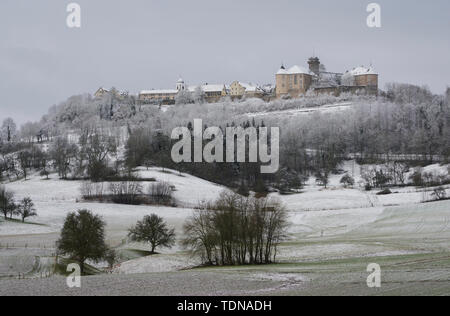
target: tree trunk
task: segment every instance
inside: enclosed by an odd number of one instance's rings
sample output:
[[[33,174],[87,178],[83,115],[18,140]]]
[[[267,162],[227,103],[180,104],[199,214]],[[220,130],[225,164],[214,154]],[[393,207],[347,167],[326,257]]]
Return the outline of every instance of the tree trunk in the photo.
[[[84,261],[80,261],[80,273],[81,275],[79,276],[83,276],[84,274],[85,267],[84,266]]]

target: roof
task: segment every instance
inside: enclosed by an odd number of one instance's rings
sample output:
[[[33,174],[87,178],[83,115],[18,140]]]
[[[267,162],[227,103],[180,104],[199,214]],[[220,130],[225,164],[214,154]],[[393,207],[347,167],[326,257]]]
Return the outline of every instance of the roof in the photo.
[[[104,87],[100,87],[96,92],[96,93],[103,92],[110,92],[108,90],[103,88]]]
[[[369,68],[362,66],[354,68],[350,71],[348,71],[346,72],[354,76],[363,75],[373,75],[377,74],[372,66],[368,67]]]
[[[164,90],[144,90],[140,92],[141,95],[148,94],[146,95],[159,94],[177,94],[178,92],[178,90],[168,89]]]
[[[287,70],[282,68],[277,72],[277,75],[284,74],[302,74],[313,75],[308,69],[295,65]]]
[[[250,83],[246,83],[240,82],[239,83],[246,91],[251,92],[255,92],[261,89],[257,86]]]
[[[225,86],[224,84],[204,84],[206,85],[202,85],[201,88],[203,92],[222,92]],[[191,92],[195,92],[198,88],[200,86],[189,86],[188,89]]]

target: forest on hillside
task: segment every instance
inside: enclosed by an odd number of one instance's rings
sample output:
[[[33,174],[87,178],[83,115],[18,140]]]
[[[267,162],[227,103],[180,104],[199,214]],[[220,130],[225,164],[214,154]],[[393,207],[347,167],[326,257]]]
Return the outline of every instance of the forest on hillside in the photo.
[[[405,84],[391,83],[378,97],[344,94],[338,97],[308,95],[304,98],[288,100],[277,100],[267,103],[257,98],[232,102],[229,98],[213,104],[203,103],[200,97],[195,103],[184,104],[180,99],[175,106],[142,105],[134,96],[120,96],[112,92],[101,98],[95,98],[90,95],[73,96],[61,104],[51,107],[48,113],[40,121],[26,123],[18,129],[12,119],[5,119],[2,126],[0,142],[0,176],[11,178],[26,177],[29,169],[41,170],[43,176],[49,172],[58,172],[61,178],[88,178],[98,181],[114,177],[127,177],[135,167],[152,165],[170,168],[190,173],[209,180],[246,191],[250,188],[262,192],[272,188],[282,191],[300,188],[311,174],[324,181],[325,186],[329,174],[339,172],[339,165],[345,159],[356,156],[363,162],[402,164],[395,169],[407,170],[411,166],[436,162],[448,162],[450,154],[450,88],[442,95],[434,95],[428,88]],[[192,121],[197,118],[202,119],[205,126],[217,126],[223,129],[228,126],[280,127],[280,169],[277,174],[261,175],[259,163],[186,163],[176,164],[171,160],[170,150],[175,141],[170,139],[171,130],[180,126],[192,128]],[[339,111],[318,111],[305,115],[267,115],[259,116],[254,114],[313,108],[334,104],[350,104],[347,110]]]

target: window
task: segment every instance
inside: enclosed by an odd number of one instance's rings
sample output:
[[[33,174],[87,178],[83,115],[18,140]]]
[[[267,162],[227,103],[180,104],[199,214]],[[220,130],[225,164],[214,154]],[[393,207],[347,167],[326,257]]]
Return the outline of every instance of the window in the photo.
[[[294,75],[294,84],[297,85],[298,84],[298,80],[297,75]]]

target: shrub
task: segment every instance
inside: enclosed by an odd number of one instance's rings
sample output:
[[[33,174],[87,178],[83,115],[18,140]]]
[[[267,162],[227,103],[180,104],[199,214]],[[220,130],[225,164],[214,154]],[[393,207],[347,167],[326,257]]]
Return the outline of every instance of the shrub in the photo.
[[[422,176],[422,172],[420,171],[415,171],[410,177],[410,179],[414,185],[420,187],[424,185],[424,181]]]
[[[40,172],[40,176],[43,177],[45,177],[48,181],[49,177],[49,172],[47,170],[43,170]]]
[[[111,269],[113,268],[117,261],[117,253],[116,251],[112,249],[108,249],[106,252],[104,259],[108,264],[108,268]]]
[[[353,187],[355,183],[355,182],[354,178],[347,174],[341,178],[340,183],[344,185],[344,187]]]
[[[433,196],[435,200],[445,200],[447,197],[446,189],[443,187],[438,187],[433,190],[432,196]]]
[[[142,185],[138,182],[132,182],[124,181],[122,182],[114,182],[110,183],[110,189],[111,197],[113,202],[119,204],[136,205],[141,204],[142,201],[139,198],[142,193]]]
[[[151,201],[152,202],[158,204],[164,204],[166,205],[171,203],[172,201],[172,194],[173,186],[170,184],[166,182],[157,182],[159,183],[154,183],[149,186],[148,190],[148,194]]]
[[[327,188],[327,187],[329,183],[329,172],[325,170],[324,172],[320,171],[316,173],[316,182],[319,186],[323,186],[323,187]]]
[[[387,195],[392,194],[391,190],[389,189],[384,189],[384,190],[377,193],[377,195]]]

